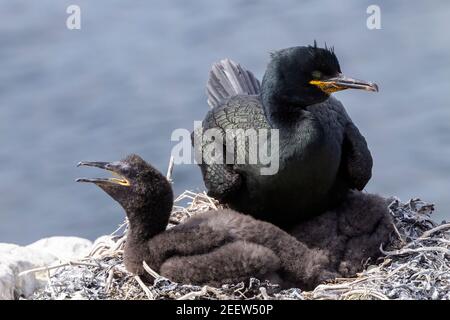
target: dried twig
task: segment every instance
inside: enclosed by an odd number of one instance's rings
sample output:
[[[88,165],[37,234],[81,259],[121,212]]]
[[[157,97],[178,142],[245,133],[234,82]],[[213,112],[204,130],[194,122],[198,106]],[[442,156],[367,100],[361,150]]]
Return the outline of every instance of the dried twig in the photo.
[[[430,246],[428,247],[421,247],[413,249],[409,249],[409,248],[391,251],[384,251],[381,246],[381,248],[380,249],[384,255],[388,256],[399,255],[422,252],[431,251],[441,252],[445,254],[450,254],[450,249],[442,248],[444,247],[434,246]]]
[[[143,262],[143,267],[147,273],[148,273],[155,279],[162,278],[159,274],[149,267],[147,263],[144,260]]]
[[[220,291],[218,289],[208,286],[203,286],[200,291],[193,291],[188,293],[177,299],[178,300],[189,300],[194,299],[198,297],[202,297],[206,295],[208,294],[206,293],[211,293],[215,295],[220,295]]]
[[[69,262],[57,264],[55,265],[40,267],[27,270],[23,271],[24,272],[19,273],[19,276],[23,276],[28,274],[30,273],[34,273],[44,271],[50,271],[50,270],[59,268],[72,265],[85,266],[90,266],[97,267],[98,265],[99,264],[90,263],[79,261],[69,261]]]
[[[106,281],[105,290],[107,292],[109,292],[111,287],[112,282],[114,275],[114,267],[113,267],[109,270],[108,275],[108,277]]]
[[[260,287],[259,289],[264,300],[270,300],[270,298],[267,293],[267,291],[265,287]]]
[[[446,229],[450,229],[450,223],[445,223],[447,224],[443,224],[431,229],[424,232],[418,239],[421,239],[429,237],[430,235],[440,231],[442,231]]]
[[[173,170],[174,164],[174,157],[172,156],[170,156],[168,168],[167,172],[166,177],[169,182],[173,182],[172,177]]]

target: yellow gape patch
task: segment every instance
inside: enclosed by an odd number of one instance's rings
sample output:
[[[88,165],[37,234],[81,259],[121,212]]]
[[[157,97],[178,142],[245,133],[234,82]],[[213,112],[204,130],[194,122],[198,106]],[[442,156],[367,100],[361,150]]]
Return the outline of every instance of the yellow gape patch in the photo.
[[[311,80],[309,83],[318,87],[324,92],[328,94],[332,94],[332,93],[346,89],[346,87],[341,86],[332,82],[328,82],[317,80]]]
[[[114,183],[117,184],[124,186],[130,186],[130,185],[129,181],[120,175],[114,172],[112,172],[113,175],[117,177],[118,178],[111,178],[108,180]]]

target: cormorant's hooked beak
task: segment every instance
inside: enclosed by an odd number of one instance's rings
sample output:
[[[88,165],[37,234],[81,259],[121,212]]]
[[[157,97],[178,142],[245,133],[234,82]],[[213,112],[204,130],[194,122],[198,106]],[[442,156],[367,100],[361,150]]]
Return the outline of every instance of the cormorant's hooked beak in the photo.
[[[359,80],[347,77],[342,74],[338,74],[340,75],[326,79],[316,80],[311,80],[309,83],[318,87],[323,91],[328,94],[339,91],[347,89],[358,89],[375,92],[378,92],[378,86],[376,83]]]
[[[130,181],[120,174],[121,167],[122,167],[119,163],[115,162],[78,162],[77,167],[81,166],[85,166],[96,167],[102,169],[107,170],[113,173],[118,178],[80,178],[76,179],[76,182],[88,182],[98,184],[113,184],[125,186],[130,186]]]

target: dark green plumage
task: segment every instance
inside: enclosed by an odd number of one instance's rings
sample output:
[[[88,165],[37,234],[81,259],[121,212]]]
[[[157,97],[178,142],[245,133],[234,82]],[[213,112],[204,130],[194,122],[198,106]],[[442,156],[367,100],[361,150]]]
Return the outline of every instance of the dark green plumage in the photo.
[[[310,82],[315,79],[326,81],[342,78],[338,61],[333,51],[314,47],[295,47],[282,50],[273,55],[265,74],[261,87],[251,73],[227,59],[214,66],[208,84],[209,102],[212,107],[203,121],[203,130],[218,128],[223,134],[229,129],[271,129],[279,129],[279,171],[274,175],[260,175],[261,164],[208,164],[207,154],[203,153],[203,162],[200,166],[208,193],[236,210],[287,228],[293,224],[323,212],[341,201],[350,189],[362,190],[371,177],[372,159],[365,140],[348,115],[340,102]],[[346,78],[346,88],[357,88],[375,91],[376,85]],[[195,147],[199,155],[212,140],[204,139],[203,144]],[[233,152],[224,146],[225,153]],[[236,148],[246,148],[241,144]],[[216,141],[219,145],[224,141]]]

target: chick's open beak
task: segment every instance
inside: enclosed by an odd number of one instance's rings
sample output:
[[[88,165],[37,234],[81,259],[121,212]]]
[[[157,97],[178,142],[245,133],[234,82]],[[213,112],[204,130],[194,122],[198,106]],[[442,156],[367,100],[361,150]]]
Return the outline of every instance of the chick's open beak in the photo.
[[[325,79],[317,80],[311,80],[309,84],[315,85],[323,91],[328,94],[339,91],[347,89],[358,89],[375,92],[378,92],[378,85],[375,83],[351,78],[347,77],[340,73],[338,76]]]
[[[125,186],[129,186],[130,182],[124,177],[120,173],[120,166],[114,163],[108,162],[78,162],[77,167],[81,166],[85,166],[96,167],[102,169],[107,170],[113,173],[117,178],[114,177],[110,178],[80,178],[76,179],[76,182],[88,182],[98,184],[115,184]]]

